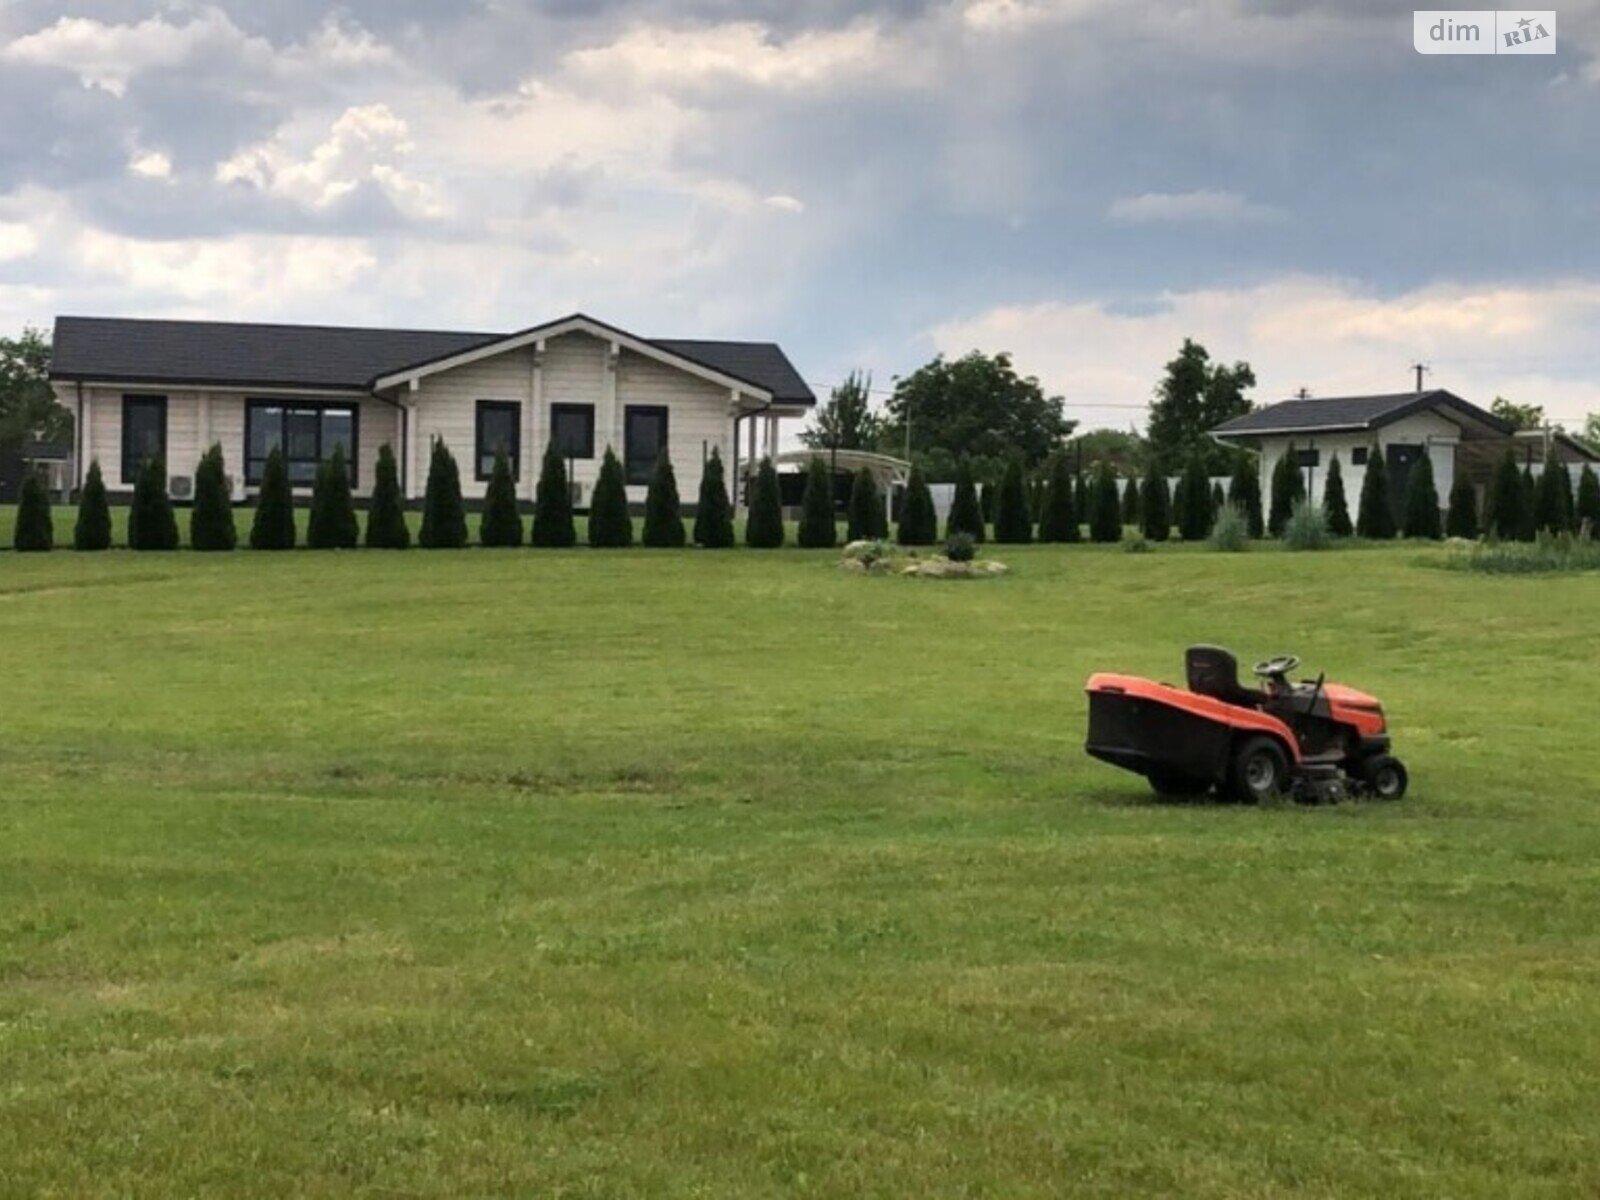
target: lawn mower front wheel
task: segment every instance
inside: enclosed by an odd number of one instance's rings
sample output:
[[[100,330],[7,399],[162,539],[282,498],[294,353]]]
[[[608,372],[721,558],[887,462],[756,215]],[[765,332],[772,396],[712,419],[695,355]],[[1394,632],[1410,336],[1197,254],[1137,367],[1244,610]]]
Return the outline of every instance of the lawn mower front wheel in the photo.
[[[1256,736],[1245,739],[1238,744],[1234,754],[1230,782],[1233,793],[1241,802],[1259,804],[1269,802],[1280,797],[1291,786],[1288,757],[1279,743],[1271,737]]]
[[[1402,799],[1408,790],[1408,773],[1403,763],[1397,758],[1387,755],[1378,755],[1363,764],[1362,774],[1372,795],[1381,800],[1392,801]]]

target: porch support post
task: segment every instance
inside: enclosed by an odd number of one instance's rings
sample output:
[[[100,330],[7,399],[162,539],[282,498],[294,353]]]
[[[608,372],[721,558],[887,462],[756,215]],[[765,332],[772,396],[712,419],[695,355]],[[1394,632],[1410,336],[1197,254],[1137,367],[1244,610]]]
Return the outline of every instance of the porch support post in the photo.
[[[405,431],[406,435],[406,464],[405,497],[409,501],[417,496],[418,465],[420,460],[419,446],[420,436],[420,422],[418,418],[417,399],[418,384],[416,380],[412,380],[409,389],[410,393],[409,400],[404,406]]]
[[[618,370],[621,347],[615,341],[608,343],[603,388],[609,416],[607,424],[611,448],[620,456],[625,453],[623,444],[624,428],[622,407],[619,399]]]

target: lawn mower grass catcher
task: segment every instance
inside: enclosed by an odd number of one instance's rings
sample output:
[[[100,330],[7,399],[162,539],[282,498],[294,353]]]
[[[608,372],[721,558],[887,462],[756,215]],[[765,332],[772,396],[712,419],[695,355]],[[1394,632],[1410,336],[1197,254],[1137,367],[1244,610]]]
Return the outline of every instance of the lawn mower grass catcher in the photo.
[[[1146,777],[1157,794],[1197,797],[1214,789],[1243,802],[1258,803],[1286,794],[1307,803],[1332,803],[1354,794],[1395,801],[1405,795],[1409,779],[1404,765],[1392,755],[1384,711],[1376,698],[1320,677],[1314,682],[1290,682],[1289,675],[1301,665],[1293,655],[1270,659],[1255,666],[1261,689],[1242,687],[1234,654],[1216,647],[1196,646],[1186,652],[1187,689],[1134,676],[1098,673],[1088,680],[1089,711],[1088,754]]]

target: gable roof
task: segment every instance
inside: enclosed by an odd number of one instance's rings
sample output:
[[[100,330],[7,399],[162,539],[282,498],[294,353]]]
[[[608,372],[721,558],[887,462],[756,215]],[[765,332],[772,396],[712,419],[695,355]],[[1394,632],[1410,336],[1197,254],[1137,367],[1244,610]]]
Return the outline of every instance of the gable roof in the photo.
[[[1211,431],[1217,440],[1236,441],[1291,434],[1371,431],[1427,409],[1445,408],[1453,410],[1460,418],[1488,427],[1493,433],[1510,434],[1511,428],[1494,415],[1441,388],[1428,391],[1356,396],[1298,399],[1283,401],[1229,420]]]
[[[378,380],[514,341],[516,334],[65,316],[56,319],[51,374],[52,380],[157,385],[317,389],[370,391]],[[614,333],[662,357],[736,380],[786,405],[813,405],[816,399],[779,346],[769,342],[686,341],[636,338],[592,319],[578,316],[535,329],[550,329],[579,321]]]

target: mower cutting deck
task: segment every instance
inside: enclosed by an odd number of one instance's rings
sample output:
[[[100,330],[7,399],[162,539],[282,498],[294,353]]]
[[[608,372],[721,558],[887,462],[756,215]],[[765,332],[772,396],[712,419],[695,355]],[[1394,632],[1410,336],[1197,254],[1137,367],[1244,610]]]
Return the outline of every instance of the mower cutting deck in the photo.
[[[1098,673],[1088,680],[1089,712],[1088,754],[1146,777],[1159,794],[1200,795],[1215,787],[1246,802],[1260,802],[1287,792],[1306,802],[1333,802],[1355,793],[1397,800],[1407,791],[1408,777],[1404,765],[1392,755],[1384,710],[1376,698],[1351,688],[1325,681],[1292,683],[1288,676],[1299,667],[1299,659],[1286,655],[1256,665],[1262,688],[1246,688],[1239,683],[1237,661],[1230,651],[1199,645],[1186,652],[1187,689],[1134,676]]]

